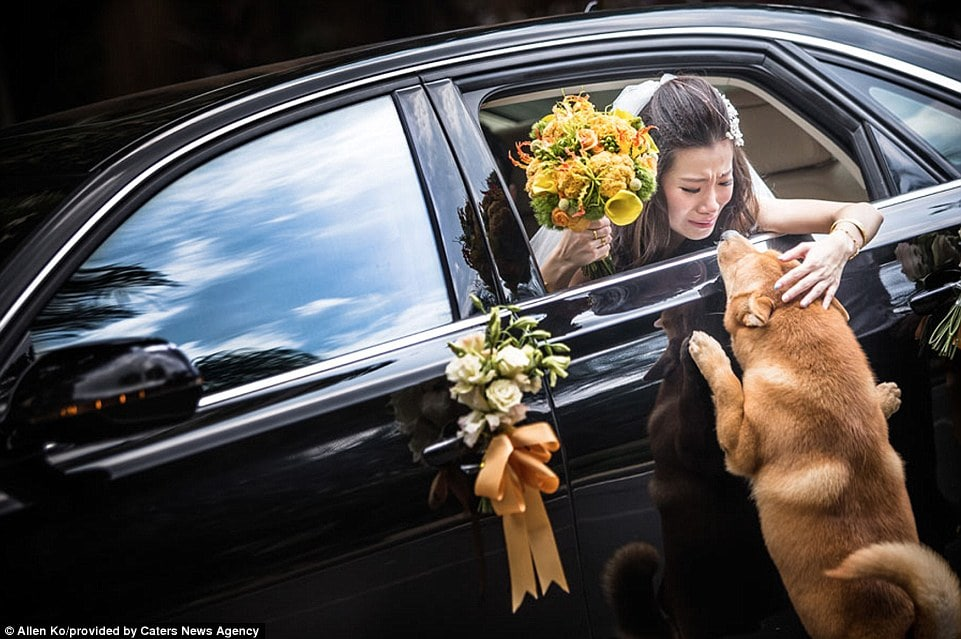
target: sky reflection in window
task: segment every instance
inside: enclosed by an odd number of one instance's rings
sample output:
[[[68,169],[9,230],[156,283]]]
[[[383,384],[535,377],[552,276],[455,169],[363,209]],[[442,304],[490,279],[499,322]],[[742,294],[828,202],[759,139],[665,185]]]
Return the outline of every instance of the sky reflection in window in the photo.
[[[279,351],[301,355],[300,362],[323,359],[450,322],[450,306],[427,212],[405,138],[392,103],[385,97],[332,112],[268,135],[209,162],[169,186],[128,220],[86,263],[81,272],[97,276],[120,266],[128,276],[115,278],[109,287],[92,290],[74,279],[74,290],[54,300],[34,338],[39,352],[60,345],[110,337],[159,336],[179,344],[192,359],[228,354]],[[84,315],[91,318],[110,317],[78,326],[75,318]],[[128,265],[140,270],[130,276]]]

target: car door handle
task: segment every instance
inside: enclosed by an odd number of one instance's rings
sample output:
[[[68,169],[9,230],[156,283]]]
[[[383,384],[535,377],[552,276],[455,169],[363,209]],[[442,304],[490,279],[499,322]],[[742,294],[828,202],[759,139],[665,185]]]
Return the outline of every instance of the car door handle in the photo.
[[[471,449],[464,444],[463,439],[457,436],[445,439],[426,446],[422,452],[423,458],[428,465],[437,468],[443,468],[471,454]],[[476,475],[480,467],[479,460],[475,462],[469,462],[465,461],[459,465],[461,471],[468,475]]]
[[[936,312],[943,307],[953,302],[961,291],[961,269],[954,268],[940,270],[928,276],[924,283],[925,288],[911,295],[909,299],[909,306],[914,313],[921,315],[929,315]]]

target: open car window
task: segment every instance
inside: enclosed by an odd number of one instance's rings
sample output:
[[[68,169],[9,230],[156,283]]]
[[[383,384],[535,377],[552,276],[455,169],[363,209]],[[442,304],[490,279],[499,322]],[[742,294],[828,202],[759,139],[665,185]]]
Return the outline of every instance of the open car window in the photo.
[[[744,149],[760,181],[756,181],[756,191],[782,198],[815,198],[842,201],[862,201],[868,198],[862,173],[853,159],[829,138],[787,105],[758,86],[739,79],[726,77],[704,77],[730,99],[740,113],[740,122],[745,141]],[[597,109],[602,110],[610,106],[625,85],[639,83],[651,78],[641,78],[623,82],[568,87],[493,98],[481,105],[480,122],[495,155],[505,168],[505,180],[529,237],[533,239],[539,229],[525,187],[527,179],[524,170],[508,162],[508,153],[516,156],[515,143],[529,140],[531,127],[551,110],[554,104],[564,96],[575,94],[587,95]],[[533,243],[536,256],[540,259],[551,250],[544,247],[541,235]]]

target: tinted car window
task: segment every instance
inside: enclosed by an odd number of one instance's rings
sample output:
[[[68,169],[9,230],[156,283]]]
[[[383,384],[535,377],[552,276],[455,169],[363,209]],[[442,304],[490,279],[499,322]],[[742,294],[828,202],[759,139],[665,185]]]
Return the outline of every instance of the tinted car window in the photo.
[[[961,170],[961,110],[925,95],[894,83],[840,66],[831,66],[837,73],[896,117],[907,127],[929,143],[955,167]]]
[[[130,217],[80,268],[35,321],[32,337],[38,352],[81,341],[126,336],[159,336],[177,343],[199,366],[211,390],[242,384],[451,321],[449,300],[427,210],[401,125],[390,99],[385,97],[332,112],[267,135],[214,159],[171,184]]]

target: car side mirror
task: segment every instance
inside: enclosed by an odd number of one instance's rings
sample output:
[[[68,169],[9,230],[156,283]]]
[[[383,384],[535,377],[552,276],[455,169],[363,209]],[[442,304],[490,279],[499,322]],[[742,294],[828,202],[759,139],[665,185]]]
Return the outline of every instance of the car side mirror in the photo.
[[[77,444],[136,434],[141,431],[181,421],[193,415],[202,392],[202,376],[183,352],[168,342],[158,339],[128,339],[84,344],[51,351],[40,356],[23,374],[12,394],[8,416],[1,427],[7,451],[36,449],[50,442]]]

